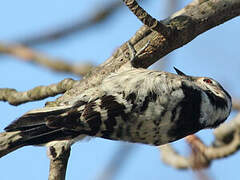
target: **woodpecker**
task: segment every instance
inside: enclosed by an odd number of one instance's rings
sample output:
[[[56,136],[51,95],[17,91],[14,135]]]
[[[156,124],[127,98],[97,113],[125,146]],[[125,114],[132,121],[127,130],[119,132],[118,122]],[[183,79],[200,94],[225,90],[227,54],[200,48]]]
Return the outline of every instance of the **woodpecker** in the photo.
[[[196,77],[187,75],[175,68],[177,74],[160,71],[156,71],[139,68],[113,74],[103,80],[100,86],[91,88],[85,91],[80,95],[73,97],[68,102],[56,107],[46,107],[28,112],[5,128],[6,132],[19,132],[20,137],[18,141],[11,144],[13,149],[28,145],[37,145],[44,144],[49,145],[53,142],[65,140],[72,144],[76,141],[85,136],[101,137],[112,140],[118,140],[136,143],[148,144],[157,146],[175,141],[186,136],[197,132],[202,129],[209,128],[215,128],[226,120],[230,113],[232,104],[230,96],[216,80],[206,77]]]

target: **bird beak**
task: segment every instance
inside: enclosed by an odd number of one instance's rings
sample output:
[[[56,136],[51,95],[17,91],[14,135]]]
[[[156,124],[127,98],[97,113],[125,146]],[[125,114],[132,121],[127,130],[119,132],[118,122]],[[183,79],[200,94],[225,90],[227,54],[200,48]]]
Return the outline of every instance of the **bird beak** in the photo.
[[[185,74],[175,67],[174,68],[175,70],[178,75],[183,76],[188,76]]]

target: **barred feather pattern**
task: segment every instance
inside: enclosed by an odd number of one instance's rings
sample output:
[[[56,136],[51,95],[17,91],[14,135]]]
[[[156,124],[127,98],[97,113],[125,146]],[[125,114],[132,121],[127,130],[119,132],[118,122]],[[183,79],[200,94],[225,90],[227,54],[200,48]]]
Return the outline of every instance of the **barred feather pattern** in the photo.
[[[7,131],[21,131],[22,139],[19,143],[25,145],[36,145],[61,140],[77,140],[79,136],[91,136],[100,137],[113,140],[118,140],[148,144],[159,145],[171,142],[179,139],[205,128],[214,128],[223,122],[228,117],[231,110],[231,97],[222,87],[219,83],[211,78],[189,76],[177,70],[178,75],[170,73],[143,69],[135,69],[113,74],[104,80],[99,87],[89,89],[78,96],[72,97],[72,99],[58,107],[45,107],[41,109],[30,111],[4,129]]]

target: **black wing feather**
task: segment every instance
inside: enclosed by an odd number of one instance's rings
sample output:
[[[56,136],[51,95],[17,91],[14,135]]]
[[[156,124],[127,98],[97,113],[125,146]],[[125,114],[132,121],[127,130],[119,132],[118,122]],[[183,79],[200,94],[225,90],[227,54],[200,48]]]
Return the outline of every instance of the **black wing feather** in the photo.
[[[46,143],[52,141],[57,140],[61,140],[70,139],[75,137],[82,133],[83,132],[78,132],[74,131],[61,127],[50,127],[47,125],[48,119],[49,117],[53,117],[60,121],[64,118],[61,115],[66,112],[69,111],[69,107],[68,109],[64,109],[45,112],[41,112],[31,113],[26,114],[21,117],[13,122],[8,126],[4,129],[8,132],[19,131],[21,131],[20,134],[23,138],[19,141],[14,144],[11,145],[13,146],[30,145],[37,145]]]
[[[63,113],[67,111],[69,109],[60,109],[62,110],[58,110],[46,112],[30,113],[24,115],[18,119],[14,121],[4,129],[5,131],[9,132],[21,130],[25,130],[40,126],[41,125],[46,125],[46,117],[50,116],[51,115],[56,115],[56,116]]]

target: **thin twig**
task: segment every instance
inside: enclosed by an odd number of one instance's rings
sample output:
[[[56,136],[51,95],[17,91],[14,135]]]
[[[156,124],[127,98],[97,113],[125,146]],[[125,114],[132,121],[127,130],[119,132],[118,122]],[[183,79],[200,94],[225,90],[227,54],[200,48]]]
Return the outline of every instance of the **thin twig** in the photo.
[[[167,145],[160,146],[159,148],[161,151],[161,157],[163,162],[173,167],[180,169],[185,169],[189,168],[198,169],[205,168],[209,166],[212,160],[213,160],[229,156],[238,151],[240,147],[240,137],[238,132],[236,132],[234,138],[230,144],[220,147],[208,147],[203,144],[199,139],[190,140],[191,145],[195,148],[196,152],[189,157],[185,157],[177,153],[169,144]]]
[[[40,31],[45,33],[43,33],[37,36],[31,37],[27,37],[22,40],[16,41],[22,44],[24,44],[30,46],[38,44],[51,42],[61,39],[59,38],[64,38],[77,32],[80,32],[87,29],[88,28],[98,24],[106,20],[111,17],[112,14],[120,7],[121,7],[121,2],[117,1],[96,12],[90,19],[84,19],[83,21],[83,17],[82,15],[74,21],[69,24],[58,25],[60,26],[47,31],[46,30]],[[100,9],[97,6],[96,9]]]
[[[213,133],[214,133],[215,139],[213,143],[213,146],[220,147],[218,146],[223,146],[230,143],[232,140],[234,136],[235,131],[238,130],[240,131],[240,112],[238,112],[238,114],[230,121],[226,123],[221,124],[217,129],[215,129]]]
[[[75,86],[73,85],[79,82],[69,78],[67,79],[65,79],[58,83],[47,86],[39,86],[27,91],[23,92],[18,92],[14,89],[6,88],[0,88],[0,101],[6,101],[10,103],[8,104],[15,105],[19,105],[27,102],[39,100],[54,96],[58,94],[61,94]]]
[[[101,180],[110,180],[115,179],[117,173],[122,166],[123,168],[124,163],[127,159],[128,158],[130,153],[131,153],[135,146],[133,144],[127,143],[121,143],[118,149],[110,161],[106,166],[103,171],[96,179]]]
[[[11,55],[16,57],[19,58],[26,60],[26,61],[36,63],[55,71],[72,73],[77,75],[82,76],[86,75],[93,67],[93,66],[89,64],[81,65],[75,65],[69,64],[68,65],[67,60],[62,60],[50,57],[38,52],[34,51],[34,50],[21,45],[11,45],[3,43],[0,43],[0,53]]]
[[[124,166],[124,161],[129,157],[129,153],[132,151],[135,146],[131,144],[127,143],[121,143],[118,150],[115,153],[108,164],[106,165],[100,175],[97,175],[97,180],[110,180],[115,179],[120,168]],[[128,45],[129,49],[134,53],[130,53],[131,60],[133,63],[134,58],[137,58],[139,54],[140,56],[144,50],[145,50],[149,43],[146,44],[140,51],[136,52],[135,51],[129,42]],[[174,12],[176,11],[177,2],[179,2],[176,0],[170,0],[168,1],[167,12],[166,10],[167,15],[169,15]],[[164,63],[169,62],[170,59],[166,59],[166,56]],[[163,61],[158,61],[157,63],[158,65],[157,66],[161,63],[161,65]],[[163,69],[163,67],[156,67],[158,69]],[[156,62],[155,65],[156,66]]]
[[[165,36],[168,35],[171,29],[161,22],[154,18],[148,13],[140,6],[138,4],[136,1],[137,0],[123,0],[123,1],[128,7],[136,16],[143,24],[149,27],[149,28],[158,32]]]
[[[193,148],[199,153],[197,154],[201,154],[203,158],[197,160],[199,161],[194,163],[199,166],[198,167],[198,168],[207,167],[210,163],[211,161],[215,159],[219,159],[224,157],[229,156],[236,152],[237,152],[240,147],[240,135],[238,130],[236,130],[234,134],[234,136],[232,140],[229,144],[224,145],[220,147],[208,147],[196,136],[195,135],[187,136],[186,139],[191,146]],[[198,165],[201,164],[201,166]]]
[[[191,145],[193,152],[190,157],[185,157],[179,154],[169,145],[160,146],[162,160],[167,164],[176,168],[181,169],[193,168],[194,169],[199,169],[208,167],[212,161],[218,159],[229,156],[237,152],[240,148],[240,112],[234,119],[227,123],[222,124],[221,126],[214,131],[216,138],[212,146],[206,146],[196,135],[191,135],[186,137],[187,142]]]
[[[161,151],[161,158],[164,163],[173,167],[180,169],[185,169],[190,168],[189,159],[183,156],[179,155],[180,154],[176,151],[174,149],[170,144],[166,144],[166,145],[159,146],[159,150]]]
[[[145,50],[149,52],[141,57],[137,63],[139,63],[139,67],[148,67],[159,59],[175,49],[180,47],[189,42],[193,39],[198,35],[206,31],[211,28],[220,24],[240,14],[240,4],[239,0],[227,0],[223,1],[219,0],[208,0],[208,2],[200,4],[198,7],[194,7],[186,9],[178,16],[170,18],[163,22],[171,27],[171,33],[165,38],[153,31],[149,31],[149,28],[142,27],[137,33],[138,37],[134,37],[130,40],[132,44],[137,51],[143,47],[150,39],[151,41],[150,46]],[[66,92],[62,97],[57,99],[56,105],[68,101],[69,99],[79,95],[85,90],[98,85],[102,82],[103,79],[111,73],[116,71],[125,66],[129,65],[129,58],[125,57],[126,52],[129,52],[125,43],[124,45],[120,47],[121,51],[118,51],[103,64],[99,68],[95,68],[80,82],[78,86]],[[189,167],[189,164],[185,160],[185,165],[183,162],[181,167]]]
[[[185,139],[188,143],[190,147],[192,152],[190,157],[189,158],[189,164],[190,164],[192,169],[194,170],[198,170],[209,167],[210,163],[211,163],[211,159],[210,159],[204,154],[203,149],[200,149],[199,146],[206,148],[207,148],[199,138],[195,135],[190,135],[185,138]]]

